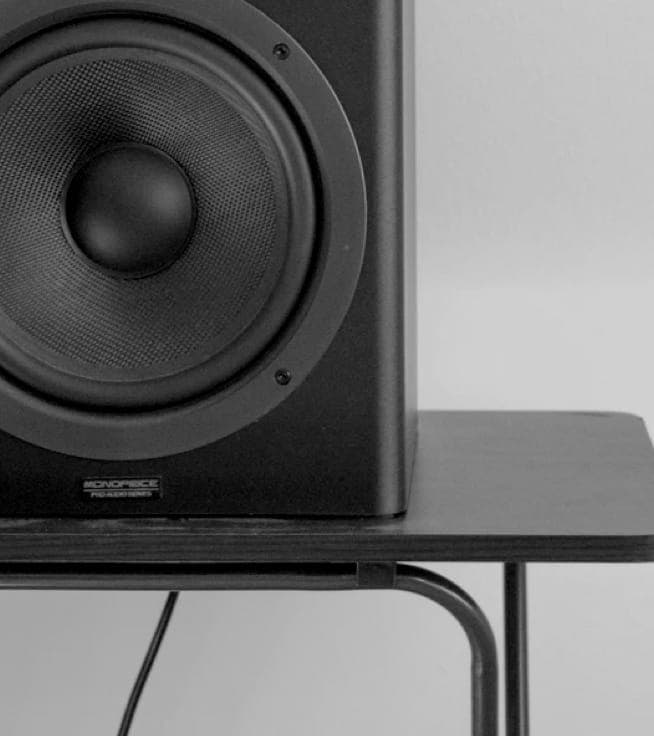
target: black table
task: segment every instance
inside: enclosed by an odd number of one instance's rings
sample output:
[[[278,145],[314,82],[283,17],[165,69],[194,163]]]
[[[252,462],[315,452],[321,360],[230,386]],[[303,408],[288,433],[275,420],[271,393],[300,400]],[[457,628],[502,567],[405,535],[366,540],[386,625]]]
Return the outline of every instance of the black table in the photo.
[[[161,520],[0,520],[0,586],[7,588],[53,589],[230,590],[258,589],[301,590],[398,589],[423,595],[447,608],[463,625],[472,648],[473,735],[494,736],[497,732],[497,657],[493,632],[483,612],[465,592],[438,575],[403,562],[493,561],[505,564],[505,605],[508,736],[527,736],[528,724],[526,564],[530,562],[633,562],[654,560],[654,451],[642,420],[629,415],[589,413],[428,413],[421,415],[421,436],[409,513],[401,518],[374,520],[197,519]]]

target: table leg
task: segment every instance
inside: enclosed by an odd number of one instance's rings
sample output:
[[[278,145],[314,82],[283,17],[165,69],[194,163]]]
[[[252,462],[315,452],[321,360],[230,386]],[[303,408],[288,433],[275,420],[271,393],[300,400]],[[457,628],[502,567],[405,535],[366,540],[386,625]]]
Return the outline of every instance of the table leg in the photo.
[[[505,632],[506,696],[506,736],[529,736],[529,703],[528,636],[527,585],[527,569],[525,563],[506,563],[504,571]]]
[[[430,571],[418,567],[385,563],[259,565],[251,564],[197,565],[182,571],[176,566],[145,565],[136,569],[121,567],[49,565],[35,572],[18,567],[0,568],[0,589],[149,590],[232,590],[321,590],[400,590],[420,595],[442,606],[456,618],[468,637],[472,654],[472,736],[498,736],[498,660],[494,634],[487,618],[472,598],[450,581]]]
[[[486,617],[471,597],[447,579],[423,569],[406,565],[398,565],[396,570],[395,589],[411,592],[425,597],[439,604],[451,613],[462,626],[468,638],[472,653],[472,736],[496,736],[498,727],[498,671],[496,646],[492,629]]]

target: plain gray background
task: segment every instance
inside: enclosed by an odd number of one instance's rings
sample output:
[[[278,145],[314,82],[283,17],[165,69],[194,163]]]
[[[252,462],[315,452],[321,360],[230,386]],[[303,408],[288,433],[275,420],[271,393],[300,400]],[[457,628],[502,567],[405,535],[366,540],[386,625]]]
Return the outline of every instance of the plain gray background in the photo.
[[[654,4],[645,0],[416,0],[419,33],[420,275],[421,402],[424,407],[464,409],[613,409],[654,416],[654,352],[649,330],[654,301]],[[450,618],[427,603],[399,594],[184,594],[136,722],[133,736],[228,734],[234,736],[460,735],[468,732],[468,654],[464,638]],[[539,566],[531,569],[532,659],[534,735],[650,733],[654,722],[653,687],[649,664],[654,658],[654,566]],[[109,736],[115,733],[124,703],[164,598],[151,594],[1,593],[0,602],[0,733],[4,736]],[[501,638],[500,568],[494,565],[437,567],[470,590],[487,610]]]

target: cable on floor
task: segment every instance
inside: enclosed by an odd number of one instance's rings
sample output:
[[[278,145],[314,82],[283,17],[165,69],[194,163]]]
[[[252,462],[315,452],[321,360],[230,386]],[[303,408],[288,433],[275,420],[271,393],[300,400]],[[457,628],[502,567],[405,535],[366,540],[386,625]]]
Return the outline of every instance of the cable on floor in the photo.
[[[123,716],[118,736],[128,736],[137,709],[144,689],[160,648],[177,603],[179,592],[171,592],[168,596],[149,647],[142,664],[131,693]]]

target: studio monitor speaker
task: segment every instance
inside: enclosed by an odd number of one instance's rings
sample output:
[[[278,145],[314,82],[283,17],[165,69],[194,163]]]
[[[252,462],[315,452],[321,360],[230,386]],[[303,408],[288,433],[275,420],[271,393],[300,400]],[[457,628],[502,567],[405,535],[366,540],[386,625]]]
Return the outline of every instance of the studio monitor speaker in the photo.
[[[0,516],[370,516],[399,514],[406,508],[416,432],[415,385],[413,74],[413,0],[0,0]]]

